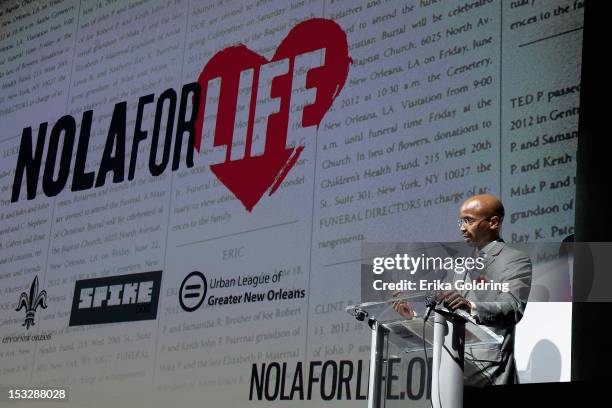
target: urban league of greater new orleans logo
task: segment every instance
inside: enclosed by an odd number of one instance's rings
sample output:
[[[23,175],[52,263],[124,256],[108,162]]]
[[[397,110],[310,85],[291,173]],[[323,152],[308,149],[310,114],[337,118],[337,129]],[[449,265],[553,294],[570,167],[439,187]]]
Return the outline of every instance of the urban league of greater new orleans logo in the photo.
[[[279,271],[241,275],[230,277],[215,277],[207,279],[204,274],[198,271],[191,272],[183,279],[178,292],[178,298],[181,309],[187,312],[193,312],[200,308],[206,299],[206,307],[222,307],[228,305],[275,302],[296,299],[303,299],[306,295],[306,289],[298,287],[283,287],[279,286],[287,272]]]
[[[29,292],[21,292],[16,311],[20,311],[21,309],[25,309],[26,315],[23,325],[28,329],[35,324],[35,314],[38,307],[45,309],[47,308],[47,294],[46,290],[39,291],[39,285],[37,276],[36,275],[30,286]]]
[[[179,95],[170,87],[157,97],[147,168],[152,176],[161,175],[170,165],[173,172],[179,168],[183,140],[187,137],[186,167],[193,167],[194,150],[206,157],[214,174],[250,212],[266,192],[272,196],[297,161],[308,139],[316,136],[316,129],[345,84],[351,62],[346,34],[338,24],[328,19],[314,18],[295,25],[281,42],[270,61],[241,44],[219,51],[205,65],[196,82],[184,85]],[[89,140],[94,115],[93,110],[83,111],[78,138],[76,119],[66,114],[54,124],[50,133],[46,159],[41,169],[48,123],[40,123],[35,143],[31,126],[23,129],[14,177],[11,202],[19,201],[23,183],[28,201],[35,198],[42,172],[42,191],[51,198],[64,190],[72,173],[71,191],[80,191],[104,186],[108,178],[117,183],[135,179],[139,144],[150,136],[142,126],[145,107],[155,101],[155,95],[149,94],[138,99],[134,124],[127,127],[127,101],[117,103],[113,110],[104,147],[97,171],[86,171]],[[127,154],[126,142],[129,131],[133,131],[131,153]]]
[[[193,271],[185,277],[181,284],[179,292],[179,302],[182,309],[187,312],[192,312],[198,309],[202,304],[204,302],[207,290],[207,281],[205,275],[198,271]]]

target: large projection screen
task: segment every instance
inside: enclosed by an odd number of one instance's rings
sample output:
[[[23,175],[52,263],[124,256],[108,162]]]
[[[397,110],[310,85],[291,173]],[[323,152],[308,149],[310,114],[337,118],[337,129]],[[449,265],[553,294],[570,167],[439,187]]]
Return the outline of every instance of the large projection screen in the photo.
[[[460,203],[470,195],[485,193],[498,195],[507,209],[502,234],[507,243],[559,242],[573,234],[576,157],[583,18],[583,1],[469,1],[244,0],[24,1],[1,2],[0,8],[0,387],[70,388],[70,406],[169,406],[269,406],[273,404],[313,406],[366,404],[370,330],[346,314],[344,307],[359,302],[360,249],[363,242],[460,241],[456,220]],[[531,302],[517,330],[516,356],[521,382],[570,381],[571,302]],[[328,65],[318,84],[347,68],[346,82],[340,81],[320,123],[303,126],[302,117],[316,96],[308,75],[334,57],[342,38],[313,29],[313,19],[327,19],[346,37],[351,63]],[[235,65],[258,60],[258,70],[244,69],[236,83],[232,113],[220,98],[219,81],[208,81],[197,113],[185,87],[196,82],[207,67],[220,74],[232,68],[222,52],[230,47]],[[269,176],[262,159],[224,173],[226,164],[282,148],[287,147],[294,160]],[[109,313],[108,301],[130,302],[108,288],[137,282],[143,290],[127,313]],[[422,379],[415,374],[413,389],[402,396],[417,406],[427,406]],[[191,115],[205,118],[194,132],[203,134],[193,150],[186,123]],[[294,91],[278,91],[272,79],[288,72]],[[303,370],[303,390],[288,397],[298,370]],[[284,40],[295,59],[272,58]],[[263,391],[254,386],[254,371],[266,377]],[[305,36],[289,34],[301,22],[310,29]],[[285,127],[265,128],[274,114]],[[200,306],[185,294],[190,289],[203,298]],[[137,302],[158,308],[151,318]],[[278,113],[282,95],[289,111]],[[75,298],[78,284],[90,287]],[[216,118],[229,133],[221,137]],[[109,300],[95,305],[109,290]]]

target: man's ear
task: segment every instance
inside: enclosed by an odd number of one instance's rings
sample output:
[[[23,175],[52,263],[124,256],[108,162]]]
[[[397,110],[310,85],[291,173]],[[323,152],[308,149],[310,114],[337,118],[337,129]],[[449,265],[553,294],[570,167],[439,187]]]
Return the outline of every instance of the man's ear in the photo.
[[[496,215],[490,218],[490,228],[496,230],[498,232],[501,226],[501,221],[500,217]]]

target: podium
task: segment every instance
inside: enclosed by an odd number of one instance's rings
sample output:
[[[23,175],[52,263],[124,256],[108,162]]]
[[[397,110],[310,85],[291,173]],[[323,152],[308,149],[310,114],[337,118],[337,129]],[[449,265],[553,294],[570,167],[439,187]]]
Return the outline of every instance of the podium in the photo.
[[[400,353],[408,353],[420,350],[433,357],[430,373],[431,377],[431,405],[435,408],[459,408],[463,407],[464,354],[465,346],[476,348],[499,349],[504,338],[484,326],[477,324],[469,314],[462,310],[452,312],[432,301],[430,294],[420,293],[382,301],[368,302],[346,307],[346,311],[360,321],[367,321],[372,330],[368,398],[368,408],[376,408],[387,407],[390,386],[383,387],[383,382],[391,381],[385,375],[385,365],[391,363],[388,344],[392,343]],[[393,303],[403,299],[410,303],[415,314],[414,318],[406,319],[393,310]]]

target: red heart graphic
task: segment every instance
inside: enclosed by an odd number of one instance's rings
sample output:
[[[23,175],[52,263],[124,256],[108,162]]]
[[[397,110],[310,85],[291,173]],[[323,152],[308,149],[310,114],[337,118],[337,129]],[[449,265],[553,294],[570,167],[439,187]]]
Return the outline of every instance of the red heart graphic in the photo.
[[[308,70],[305,89],[316,88],[316,97],[313,103],[303,107],[302,127],[319,125],[323,117],[345,84],[351,59],[348,54],[348,46],[346,34],[335,21],[317,18],[305,21],[295,26],[282,41],[270,62],[242,44],[224,49],[213,56],[204,67],[198,79],[201,89],[201,100],[196,121],[195,148],[200,153],[208,84],[211,79],[220,78],[218,109],[214,130],[213,147],[226,146],[225,162],[209,166],[217,178],[242,202],[249,213],[269,188],[271,196],[296,162],[304,146],[286,147],[295,57],[303,54],[324,49],[325,57],[322,65]],[[273,78],[269,97],[281,99],[279,112],[268,115],[264,152],[259,156],[251,156],[251,152],[256,102],[263,97],[257,95],[260,69],[263,64],[288,59],[289,68],[287,73]],[[253,69],[253,80],[250,99],[244,157],[237,160],[231,160],[231,153],[241,71]]]

